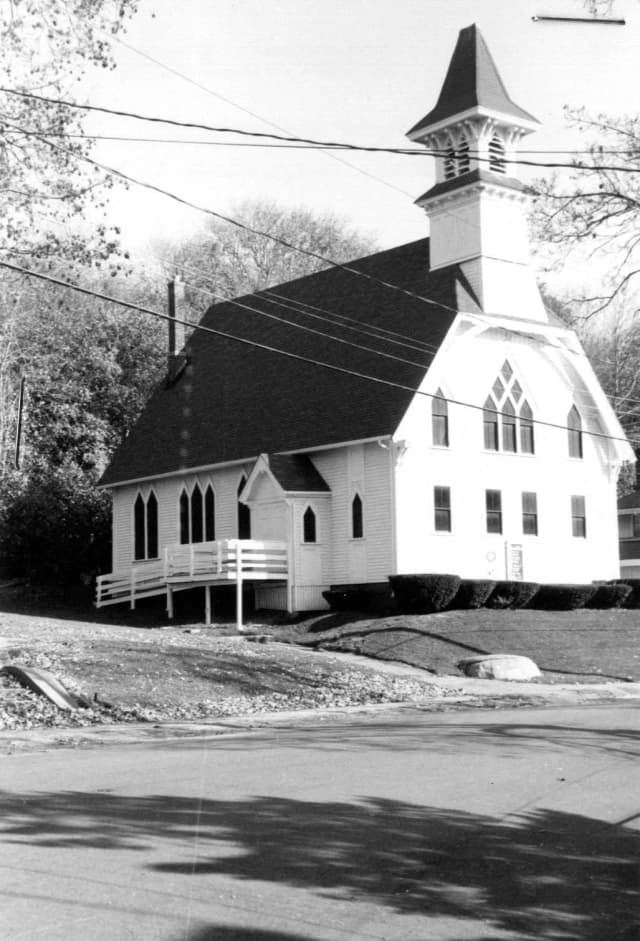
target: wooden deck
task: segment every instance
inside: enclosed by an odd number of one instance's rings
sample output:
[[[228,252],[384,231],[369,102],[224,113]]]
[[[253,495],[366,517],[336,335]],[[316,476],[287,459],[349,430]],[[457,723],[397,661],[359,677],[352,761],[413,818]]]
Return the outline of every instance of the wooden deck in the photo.
[[[97,580],[95,604],[97,608],[127,602],[133,610],[138,599],[166,594],[168,617],[173,617],[173,592],[200,586],[205,587],[205,620],[208,625],[211,620],[211,586],[232,583],[236,584],[237,625],[242,628],[242,584],[263,581],[287,583],[290,603],[292,598],[287,544],[283,542],[231,539],[185,545],[176,544],[166,547],[162,559],[134,563],[129,570],[101,575]]]

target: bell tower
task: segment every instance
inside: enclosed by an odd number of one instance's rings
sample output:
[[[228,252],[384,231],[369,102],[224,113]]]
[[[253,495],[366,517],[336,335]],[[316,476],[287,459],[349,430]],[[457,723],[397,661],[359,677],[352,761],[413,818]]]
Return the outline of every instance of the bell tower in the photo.
[[[411,140],[436,152],[436,184],[415,202],[426,211],[430,221],[430,269],[434,270],[456,264],[460,265],[487,313],[543,321],[548,321],[530,263],[526,215],[528,197],[513,165],[521,139],[539,126],[537,119],[514,103],[509,96],[483,37],[475,24],[461,30],[436,106],[406,134]]]

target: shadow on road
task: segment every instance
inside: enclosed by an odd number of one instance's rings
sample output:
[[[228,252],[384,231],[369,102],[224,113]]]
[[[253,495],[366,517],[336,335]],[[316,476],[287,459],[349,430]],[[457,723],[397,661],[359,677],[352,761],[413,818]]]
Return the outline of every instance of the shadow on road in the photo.
[[[544,809],[503,819],[376,798],[346,803],[262,797],[233,801],[199,800],[170,795],[132,797],[103,793],[66,792],[25,795],[1,794],[3,817],[0,832],[7,842],[24,842],[55,851],[87,847],[138,852],[141,866],[156,871],[202,880],[217,874],[241,880],[264,881],[313,890],[331,899],[373,901],[401,914],[483,920],[489,930],[513,931],[520,938],[561,937],[567,941],[596,941],[634,937],[632,925],[638,909],[638,832],[576,814]],[[223,927],[200,930],[190,941],[242,937]],[[157,852],[161,844],[163,861],[149,863],[146,850]],[[263,932],[255,937],[266,941],[272,936]]]

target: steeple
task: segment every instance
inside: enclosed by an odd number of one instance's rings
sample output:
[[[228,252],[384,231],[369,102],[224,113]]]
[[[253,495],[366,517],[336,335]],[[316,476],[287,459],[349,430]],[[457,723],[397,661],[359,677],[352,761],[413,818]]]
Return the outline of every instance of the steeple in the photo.
[[[484,38],[477,26],[474,24],[460,31],[457,43],[436,106],[408,132],[407,136],[414,140],[418,140],[421,132],[453,117],[460,116],[472,111],[498,114],[524,124],[534,130],[539,123],[533,116],[514,103],[508,94]]]
[[[416,201],[428,214],[430,221],[430,265],[432,270],[454,264],[462,265],[486,312],[546,321],[547,317],[530,267],[525,208],[528,198],[513,168],[518,146],[523,136],[536,130],[540,122],[510,98],[482,34],[475,24],[461,30],[436,106],[406,134],[413,141],[436,151],[436,184]]]

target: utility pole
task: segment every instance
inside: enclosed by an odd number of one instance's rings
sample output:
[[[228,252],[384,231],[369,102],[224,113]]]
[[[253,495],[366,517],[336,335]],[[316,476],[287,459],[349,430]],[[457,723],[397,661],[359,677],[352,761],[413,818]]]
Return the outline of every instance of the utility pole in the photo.
[[[22,426],[23,420],[24,398],[25,386],[26,382],[24,377],[21,377],[18,402],[18,411],[15,444],[15,451],[14,462],[15,468],[19,470],[20,468]]]

